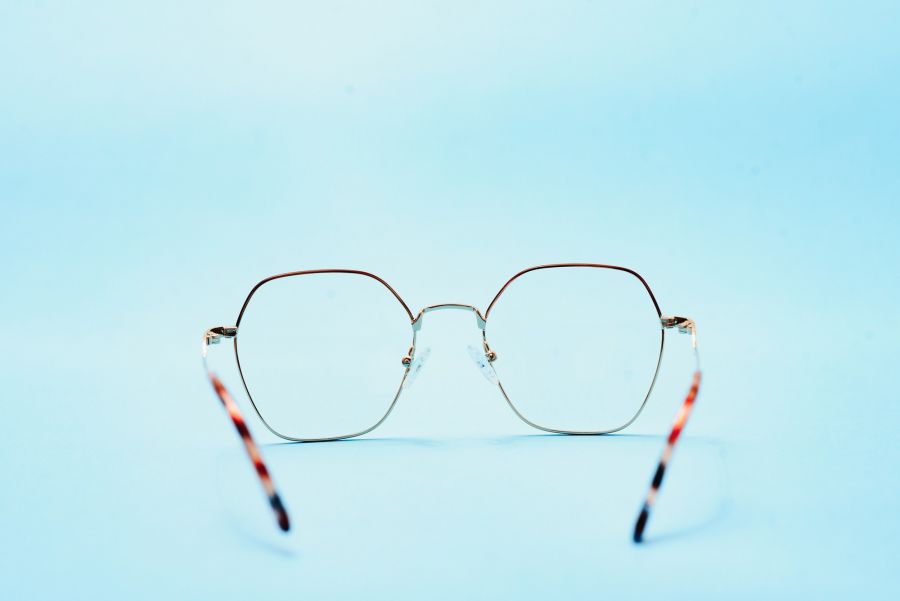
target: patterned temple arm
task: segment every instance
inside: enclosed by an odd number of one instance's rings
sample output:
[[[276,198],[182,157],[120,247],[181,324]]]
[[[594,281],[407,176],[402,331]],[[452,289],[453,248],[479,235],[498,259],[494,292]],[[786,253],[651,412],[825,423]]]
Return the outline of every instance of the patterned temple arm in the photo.
[[[680,436],[689,417],[699,390],[701,379],[701,375],[697,345],[697,329],[694,321],[683,317],[662,317],[661,321],[664,328],[672,328],[677,327],[680,332],[691,334],[692,345],[696,361],[696,368],[691,386],[685,399],[675,419],[662,454],[655,472],[647,495],[640,512],[634,528],[633,539],[636,544],[643,541],[643,534],[652,508],[662,483],[667,465],[671,458],[676,443]]]
[[[209,344],[218,344],[222,338],[230,338],[236,336],[236,328],[216,327],[209,330],[203,335],[202,352],[204,368],[215,392],[232,421],[254,466],[270,505],[275,514],[276,520],[281,530],[287,532],[291,528],[287,512],[275,487],[257,446],[235,402],[226,388],[215,374],[209,369],[207,361],[207,353]]]

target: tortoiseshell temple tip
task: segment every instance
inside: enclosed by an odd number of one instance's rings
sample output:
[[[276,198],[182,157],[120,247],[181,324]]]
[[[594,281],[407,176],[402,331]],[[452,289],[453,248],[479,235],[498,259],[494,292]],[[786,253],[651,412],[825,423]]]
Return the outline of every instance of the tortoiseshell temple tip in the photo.
[[[646,504],[642,509],[635,525],[633,536],[633,543],[641,543],[643,540],[643,533],[649,517],[649,511]]]
[[[282,531],[287,532],[290,530],[290,523],[288,514],[281,501],[279,496],[276,493],[270,500],[271,506],[276,515],[278,525]]]

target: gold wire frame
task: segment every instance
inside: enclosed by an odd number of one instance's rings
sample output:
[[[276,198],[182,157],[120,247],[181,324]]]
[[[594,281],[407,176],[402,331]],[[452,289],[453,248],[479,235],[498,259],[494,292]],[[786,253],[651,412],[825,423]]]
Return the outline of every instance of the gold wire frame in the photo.
[[[217,343],[220,337],[233,338],[234,353],[243,387],[258,417],[269,431],[280,438],[295,442],[320,442],[353,438],[367,434],[382,424],[392,412],[403,390],[415,357],[417,333],[421,330],[426,313],[443,310],[464,310],[474,312],[477,327],[481,330],[485,357],[492,364],[498,356],[490,347],[487,337],[487,326],[490,313],[510,284],[523,275],[538,270],[562,268],[584,268],[607,269],[628,273],[638,279],[647,292],[659,317],[661,312],[652,290],[640,274],[628,268],[610,265],[589,263],[560,263],[535,266],[522,270],[507,280],[493,298],[484,314],[476,306],[462,303],[444,303],[426,306],[414,317],[405,301],[385,280],[369,272],[350,269],[320,269],[289,272],[271,276],[260,281],[253,287],[243,303],[234,326],[213,328],[207,334],[213,333],[214,338],[209,343]],[[356,432],[328,437],[294,437],[279,432],[268,422],[253,397],[242,369],[238,349],[238,334],[241,321],[252,298],[259,288],[272,281],[289,277],[335,273],[356,275],[370,278],[378,282],[395,297],[409,317],[412,328],[412,338],[408,353],[400,358],[404,369],[400,383],[385,412],[380,419],[371,426]],[[661,365],[665,342],[665,328],[671,326],[661,321],[659,353],[649,388],[635,414],[624,424],[615,428],[602,430],[568,430],[545,427],[530,420],[519,411],[497,375],[497,384],[503,397],[515,415],[525,423],[534,428],[551,433],[578,435],[599,435],[613,433],[628,427],[640,416],[652,393]]]
[[[404,364],[405,368],[399,385],[396,392],[382,417],[371,426],[356,432],[334,436],[320,437],[293,437],[280,432],[270,425],[260,410],[250,391],[241,366],[238,348],[238,338],[237,333],[242,319],[251,299],[258,289],[269,282],[288,277],[322,274],[331,274],[336,273],[357,275],[371,278],[383,285],[399,302],[412,321],[412,314],[402,297],[383,279],[371,273],[359,270],[345,269],[317,269],[284,273],[268,277],[256,284],[251,290],[244,302],[239,313],[234,330],[234,352],[239,372],[245,392],[250,400],[255,412],[267,429],[275,435],[283,439],[294,442],[322,442],[346,439],[361,436],[373,430],[382,424],[392,412],[401,394],[410,371],[411,364]],[[412,359],[414,353],[417,332],[414,327],[408,356]]]
[[[624,429],[631,425],[641,414],[651,395],[656,382],[661,365],[665,342],[665,326],[661,322],[659,352],[649,387],[639,407],[633,416],[624,424],[615,428],[600,430],[568,430],[551,428],[542,426],[528,419],[519,411],[503,386],[498,374],[498,386],[504,398],[514,413],[524,422],[530,426],[543,431],[559,434],[580,435],[600,435],[613,433]],[[647,283],[641,275],[635,271],[624,267],[603,264],[583,263],[562,263],[536,266],[524,269],[513,276],[504,284],[494,297],[485,313],[485,324],[497,302],[510,285],[514,281],[522,276],[535,271],[550,269],[567,268],[589,268],[615,270],[629,274],[639,280],[648,294],[657,313],[657,317],[661,317],[661,310],[652,291]],[[486,327],[482,331],[485,347],[488,348]]]

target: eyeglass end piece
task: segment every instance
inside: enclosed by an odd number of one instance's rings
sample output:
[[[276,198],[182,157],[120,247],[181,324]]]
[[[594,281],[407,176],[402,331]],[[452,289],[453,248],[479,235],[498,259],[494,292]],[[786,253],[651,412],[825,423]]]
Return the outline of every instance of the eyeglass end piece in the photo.
[[[697,347],[697,328],[694,320],[686,317],[678,316],[662,316],[660,319],[661,326],[665,329],[677,328],[680,333],[686,333],[691,335],[692,346],[695,350]]]
[[[237,327],[231,326],[217,326],[206,331],[204,337],[207,345],[218,344],[222,338],[234,338],[237,334]]]
[[[686,317],[678,316],[661,316],[660,321],[662,327],[668,329],[677,327],[680,332],[687,333],[695,326],[694,320]]]

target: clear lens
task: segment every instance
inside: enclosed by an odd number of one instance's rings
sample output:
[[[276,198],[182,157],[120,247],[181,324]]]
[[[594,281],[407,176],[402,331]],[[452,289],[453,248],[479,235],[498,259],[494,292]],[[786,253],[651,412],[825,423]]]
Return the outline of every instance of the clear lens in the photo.
[[[262,418],[270,428],[283,437],[298,439],[317,439],[350,436],[370,429],[379,423],[390,409],[399,391],[405,371],[401,361],[411,345],[412,335],[408,313],[391,291],[378,280],[364,275],[343,273],[319,273],[284,277],[267,282],[256,290],[241,317],[238,336],[238,359],[242,376],[254,404]]]
[[[516,278],[499,297],[487,316],[486,338],[498,357],[493,364],[507,398],[520,415],[535,426],[555,431],[593,433],[613,431],[628,425],[641,410],[654,380],[661,355],[662,331],[656,306],[641,280],[630,272],[607,268],[581,267],[560,267],[535,270]]]

